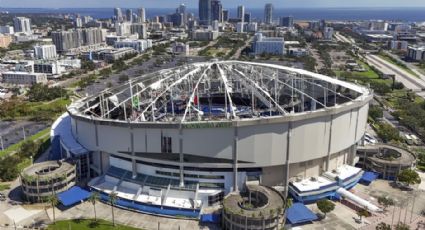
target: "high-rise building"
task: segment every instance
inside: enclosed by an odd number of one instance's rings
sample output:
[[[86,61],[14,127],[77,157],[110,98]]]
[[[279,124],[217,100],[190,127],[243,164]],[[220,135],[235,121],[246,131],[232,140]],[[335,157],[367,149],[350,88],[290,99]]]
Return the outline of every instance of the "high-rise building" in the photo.
[[[184,18],[182,13],[180,13],[176,12],[176,13],[168,15],[167,16],[167,22],[169,22],[173,23],[173,26],[178,27],[180,27],[184,25]]]
[[[55,45],[36,45],[38,46],[34,46],[34,58],[37,59],[41,59],[45,60],[57,58],[56,47]]]
[[[146,13],[145,8],[139,8],[138,12],[139,20],[140,23],[145,23],[146,21]]]
[[[16,17],[13,19],[14,23],[14,28],[15,32],[19,32],[27,34],[31,34],[32,33],[31,28],[31,23],[29,18],[23,17]]]
[[[126,12],[126,19],[128,22],[132,22],[133,20],[133,14],[132,9],[127,9]]]
[[[78,17],[74,19],[76,20],[75,21],[74,24],[75,22],[75,27],[80,28],[82,27],[83,23],[82,18]]]
[[[244,20],[245,8],[243,5],[239,5],[237,9],[237,18],[243,21]]]
[[[217,20],[218,22],[222,22],[222,5],[220,0],[212,0],[211,3],[211,19],[212,21]]]
[[[199,0],[199,20],[201,25],[210,25],[211,23],[211,0]]]
[[[147,37],[147,25],[144,23],[134,23],[130,25],[131,34],[138,34],[140,39],[146,39]]]
[[[273,22],[273,5],[269,3],[265,5],[264,16],[264,22],[267,24],[272,24]]]
[[[115,8],[114,11],[114,16],[116,21],[120,22],[124,21],[123,20],[122,10],[119,8]]]
[[[287,16],[289,17],[281,17],[280,22],[280,26],[292,28],[293,26],[293,17],[291,16]]]
[[[131,23],[127,22],[122,22],[124,23],[118,23],[115,25],[116,33],[119,36],[123,36],[130,35],[131,33]]]
[[[333,39],[334,29],[331,27],[324,27],[323,32],[323,36],[324,40],[328,40],[331,41]]]
[[[251,13],[245,13],[244,16],[244,22],[249,23],[251,22]]]
[[[55,31],[51,33],[52,39],[57,51],[62,52],[82,46],[99,44],[104,41],[104,33],[101,28],[86,28],[84,29],[80,29],[64,31]]]
[[[227,9],[223,9],[222,12],[222,17],[224,22],[227,22],[229,19],[229,11]]]

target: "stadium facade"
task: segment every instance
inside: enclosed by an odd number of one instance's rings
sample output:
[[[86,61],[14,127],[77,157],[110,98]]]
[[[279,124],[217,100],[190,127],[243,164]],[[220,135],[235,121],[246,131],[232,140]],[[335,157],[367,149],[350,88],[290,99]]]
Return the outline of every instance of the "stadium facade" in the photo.
[[[265,186],[272,186],[285,194],[289,193],[301,201],[307,196],[320,197],[330,195],[321,191],[334,185],[345,187],[355,185],[361,176],[361,170],[354,168],[357,145],[364,135],[372,92],[364,87],[308,71],[270,64],[233,61],[214,61],[186,65],[141,76],[115,88],[105,90],[96,95],[73,102],[68,108],[68,112],[56,121],[52,129],[52,139],[62,158],[73,157],[79,159],[78,170],[80,179],[89,178],[89,186],[105,195],[117,192],[123,206],[140,205],[132,207],[140,211],[160,214],[190,216],[204,207],[215,204],[228,194],[243,189],[247,182],[256,181]]]

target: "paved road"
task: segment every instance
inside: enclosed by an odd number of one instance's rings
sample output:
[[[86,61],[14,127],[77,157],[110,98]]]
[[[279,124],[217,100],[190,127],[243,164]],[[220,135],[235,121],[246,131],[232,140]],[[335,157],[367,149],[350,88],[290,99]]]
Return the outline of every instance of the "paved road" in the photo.
[[[236,60],[239,59],[239,58],[241,55],[242,50],[246,48],[245,47],[249,46],[249,44],[253,41],[254,37],[250,37],[249,40],[248,38],[244,45],[239,48],[236,52],[230,59]]]
[[[366,58],[369,63],[370,64],[374,66],[378,69],[386,73],[393,73],[396,77],[396,81],[402,82],[406,88],[410,89],[414,91],[419,92],[423,89],[425,89],[425,81],[421,79],[418,78],[410,73],[409,73],[397,66],[383,59],[378,56],[368,54],[370,55],[366,55]]]

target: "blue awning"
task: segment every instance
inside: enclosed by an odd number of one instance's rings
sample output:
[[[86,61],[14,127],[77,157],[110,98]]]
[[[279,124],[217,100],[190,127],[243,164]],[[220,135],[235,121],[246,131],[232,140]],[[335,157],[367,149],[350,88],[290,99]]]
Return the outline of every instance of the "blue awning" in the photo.
[[[201,223],[220,223],[220,214],[203,214],[200,219]]]
[[[57,195],[60,202],[65,206],[70,206],[80,202],[89,198],[91,194],[92,193],[88,191],[81,188],[77,186],[74,186],[68,190],[58,194],[59,195]]]
[[[287,217],[286,217],[290,224],[297,224],[309,222],[319,219],[318,218],[310,209],[308,209],[304,204],[300,203],[294,203],[287,211]]]
[[[361,183],[368,185],[379,177],[379,174],[375,172],[367,171],[362,175],[362,178],[360,180]]]

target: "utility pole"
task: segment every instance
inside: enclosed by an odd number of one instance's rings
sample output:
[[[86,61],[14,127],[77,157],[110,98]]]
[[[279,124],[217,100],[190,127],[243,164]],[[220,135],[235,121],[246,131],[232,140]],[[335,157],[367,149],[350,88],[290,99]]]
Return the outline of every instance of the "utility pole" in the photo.
[[[3,138],[4,137],[0,136],[0,143],[2,150],[3,151],[4,151],[4,147]]]
[[[24,140],[26,140],[25,128],[23,126],[22,128]]]

